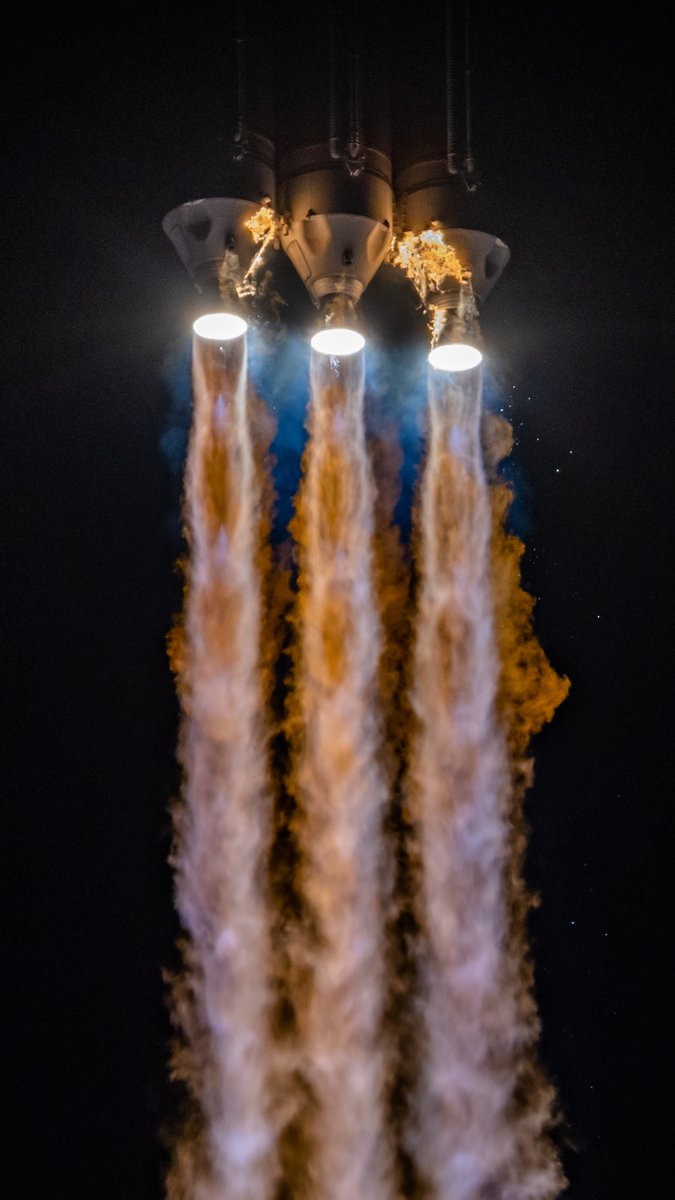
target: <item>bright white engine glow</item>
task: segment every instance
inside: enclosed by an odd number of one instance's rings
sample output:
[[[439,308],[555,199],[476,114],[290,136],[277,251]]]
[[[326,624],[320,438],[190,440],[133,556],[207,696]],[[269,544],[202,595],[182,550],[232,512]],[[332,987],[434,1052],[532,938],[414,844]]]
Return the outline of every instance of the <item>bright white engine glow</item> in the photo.
[[[219,341],[225,341],[232,340],[245,334],[247,329],[247,323],[242,317],[226,312],[216,312],[201,316],[193,322],[193,329],[196,335],[204,339]]]
[[[314,335],[311,340],[311,345],[314,350],[320,353],[331,356],[345,356],[354,354],[365,347],[365,339],[361,334],[351,329],[345,328],[332,328],[322,330]]]
[[[461,343],[448,343],[436,347],[431,350],[428,357],[429,363],[436,369],[451,372],[457,372],[471,369],[477,366],[482,360],[482,354],[476,347]]]

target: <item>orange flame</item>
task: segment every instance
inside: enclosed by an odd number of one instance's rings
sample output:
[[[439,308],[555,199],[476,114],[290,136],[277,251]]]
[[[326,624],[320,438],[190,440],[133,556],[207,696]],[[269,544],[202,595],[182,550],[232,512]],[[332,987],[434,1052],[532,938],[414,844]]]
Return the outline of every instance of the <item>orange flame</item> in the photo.
[[[532,739],[552,717],[569,692],[570,680],[557,674],[549,662],[533,630],[534,598],[523,589],[520,582],[520,564],[526,546],[518,537],[505,531],[504,523],[514,495],[507,485],[497,484],[491,490],[493,512],[492,569],[496,632],[501,666],[498,707],[506,728],[511,756],[516,762],[524,757]]]
[[[454,281],[461,284],[470,281],[471,272],[462,265],[453,247],[444,241],[443,230],[436,228],[430,228],[417,235],[407,231],[395,244],[392,251],[392,264],[404,270],[413,283],[424,304],[429,292],[441,291],[448,286],[448,281]]]

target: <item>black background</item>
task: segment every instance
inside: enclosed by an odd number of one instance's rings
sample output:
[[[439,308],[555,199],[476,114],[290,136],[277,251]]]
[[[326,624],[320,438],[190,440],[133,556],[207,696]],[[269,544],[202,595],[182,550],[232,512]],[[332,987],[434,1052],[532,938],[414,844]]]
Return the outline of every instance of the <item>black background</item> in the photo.
[[[11,1200],[146,1199],[161,1195],[160,1126],[168,1110],[162,969],[171,959],[175,929],[167,858],[177,712],[163,642],[179,597],[171,519],[177,491],[160,448],[170,406],[166,367],[185,340],[190,285],[160,227],[168,207],[214,190],[234,117],[230,5],[78,11],[65,4],[57,15],[15,14],[21,31],[5,43],[7,155],[3,399],[5,736],[3,826],[4,991],[9,1002],[6,1096],[13,1120],[3,1193]],[[673,436],[670,247],[665,31],[653,12],[577,5],[475,6],[474,38],[476,154],[512,260],[485,311],[484,325],[518,441],[512,470],[519,482],[518,520],[527,533],[526,582],[537,598],[536,628],[555,666],[572,677],[572,695],[537,742],[529,875],[543,898],[532,924],[545,1057],[567,1118],[567,1166],[574,1200],[672,1195],[668,1124],[670,1089],[666,1045],[672,1021],[664,990],[670,946],[668,895],[671,871],[670,483]],[[318,5],[246,6],[247,30],[261,65],[249,75],[249,92],[262,107],[276,86],[278,111],[324,93],[326,14]],[[364,35],[417,105],[442,79],[440,6],[370,9]],[[373,284],[371,315],[387,296]]]

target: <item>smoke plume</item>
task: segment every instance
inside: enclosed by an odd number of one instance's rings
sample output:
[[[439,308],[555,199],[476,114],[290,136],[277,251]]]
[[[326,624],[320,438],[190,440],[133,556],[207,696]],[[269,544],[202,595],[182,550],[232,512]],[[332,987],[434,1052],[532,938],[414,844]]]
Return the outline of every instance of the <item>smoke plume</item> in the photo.
[[[412,699],[418,726],[412,750],[409,787],[420,865],[418,909],[421,928],[419,1014],[422,1036],[422,1066],[414,1088],[415,1109],[409,1136],[419,1171],[437,1200],[548,1200],[558,1194],[564,1181],[547,1133],[551,1120],[551,1092],[533,1066],[536,1017],[522,966],[521,923],[512,921],[509,879],[516,858],[512,821],[514,787],[506,733],[498,712],[500,672],[492,583],[492,513],[481,453],[480,432],[482,384],[480,370],[454,376],[429,372],[429,450],[421,488],[418,547],[420,576]]]
[[[276,1174],[276,1129],[270,1113],[271,1050],[266,866],[272,832],[270,789],[267,781],[263,674],[261,668],[261,584],[259,573],[262,484],[255,458],[246,388],[246,350],[243,338],[223,346],[195,338],[193,353],[194,416],[185,479],[185,496],[189,562],[182,632],[173,645],[182,709],[180,754],[184,775],[183,796],[175,814],[176,901],[186,934],[184,975],[173,983],[174,1016],[181,1035],[173,1056],[173,1076],[183,1081],[192,1101],[192,1114],[176,1146],[167,1188],[170,1200],[260,1200],[273,1196]]]
[[[382,737],[377,700],[381,633],[376,604],[373,561],[374,495],[363,426],[363,355],[339,361],[312,354],[309,438],[295,526],[300,556],[296,663],[292,723],[295,757],[294,788],[298,802],[297,837],[301,857],[299,875],[308,915],[304,928],[302,989],[296,994],[299,1068],[307,1087],[306,1137],[308,1146],[307,1194],[315,1200],[352,1200],[358,1196],[390,1200],[393,1186],[390,1148],[385,1119],[386,1055],[381,1034],[385,1001],[384,902],[387,887],[383,832],[389,790],[378,760]]]
[[[539,1025],[525,923],[533,900],[522,877],[528,833],[522,806],[532,776],[529,743],[566,695],[570,684],[555,673],[533,633],[533,600],[520,585],[521,543],[505,527],[512,494],[495,469],[511,448],[512,430],[500,417],[483,413],[481,371],[429,373],[427,453],[415,506],[411,554],[395,524],[403,465],[388,397],[367,443],[364,421],[364,357],[311,357],[309,429],[291,533],[296,543],[297,581],[287,541],[272,551],[272,489],[263,463],[271,435],[269,409],[248,391],[245,340],[221,345],[196,338],[193,350],[194,411],[185,478],[186,559],[184,612],[169,641],[182,709],[180,744],[184,791],[174,813],[176,901],[184,931],[182,974],[171,981],[176,1038],[171,1067],[189,1102],[168,1178],[168,1200],[554,1200],[565,1182],[550,1136],[556,1118],[554,1093],[537,1060]],[[301,355],[277,357],[262,382],[288,416]]]

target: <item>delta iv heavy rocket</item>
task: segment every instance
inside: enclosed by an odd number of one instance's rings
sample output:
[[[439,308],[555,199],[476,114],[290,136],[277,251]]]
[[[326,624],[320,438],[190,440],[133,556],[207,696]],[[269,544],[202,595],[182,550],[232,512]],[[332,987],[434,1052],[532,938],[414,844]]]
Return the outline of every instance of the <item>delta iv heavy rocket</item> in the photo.
[[[511,256],[501,238],[481,229],[481,196],[473,153],[471,125],[471,70],[466,9],[445,4],[445,74],[435,85],[438,96],[433,130],[422,139],[382,120],[371,110],[365,81],[367,64],[333,16],[325,32],[328,82],[316,111],[277,133],[276,142],[249,125],[243,84],[245,41],[238,38],[239,111],[229,162],[222,164],[228,195],[191,200],[170,210],[162,224],[208,308],[243,315],[242,287],[257,249],[246,225],[263,206],[274,220],[274,245],[288,256],[318,312],[318,333],[340,331],[342,341],[314,335],[314,347],[337,355],[363,346],[358,308],[363,292],[397,244],[420,247],[419,269],[409,271],[430,318],[433,365],[458,370],[455,360],[434,352],[454,343],[478,343],[477,313]],[[433,251],[439,263],[448,250],[460,269],[426,271],[424,253]]]

